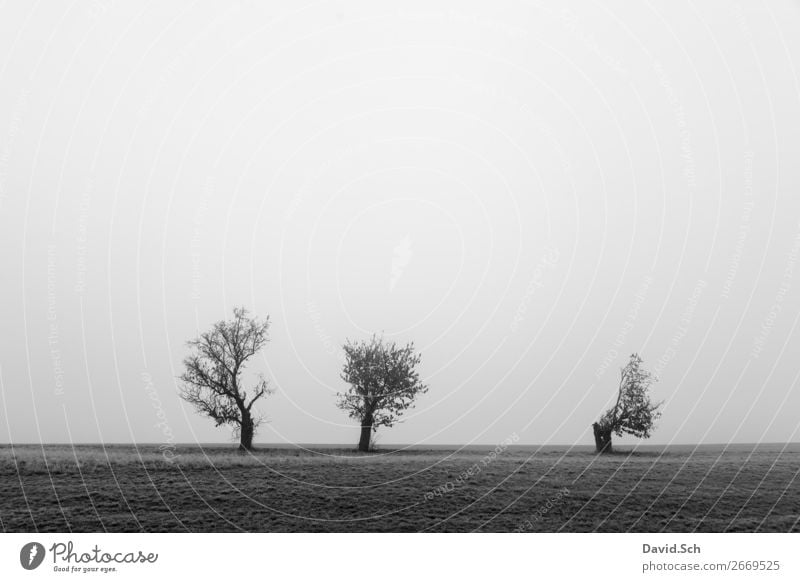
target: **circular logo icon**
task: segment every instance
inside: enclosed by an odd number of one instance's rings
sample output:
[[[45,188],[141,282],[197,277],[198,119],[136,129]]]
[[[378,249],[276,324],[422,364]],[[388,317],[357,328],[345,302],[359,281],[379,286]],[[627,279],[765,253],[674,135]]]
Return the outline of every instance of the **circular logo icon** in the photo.
[[[35,542],[30,542],[23,546],[20,552],[20,562],[23,568],[27,570],[32,570],[41,565],[45,557],[45,549],[42,544]]]

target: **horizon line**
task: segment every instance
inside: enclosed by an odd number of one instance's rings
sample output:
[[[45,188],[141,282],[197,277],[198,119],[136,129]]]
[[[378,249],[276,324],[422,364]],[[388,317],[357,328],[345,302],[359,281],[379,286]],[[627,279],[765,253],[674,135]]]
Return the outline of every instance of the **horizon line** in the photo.
[[[0,442],[0,447],[11,446],[153,446],[175,447],[214,446],[239,447],[237,442],[186,442],[166,443],[162,441],[116,442],[83,442]],[[726,442],[691,443],[687,442],[675,443],[622,443],[616,446],[628,447],[681,446],[721,446],[744,445],[800,445],[800,441],[770,441],[754,442],[750,441],[742,442]],[[462,448],[474,446],[489,447],[502,445],[498,443],[456,443],[434,444],[404,443],[387,443],[374,445],[378,448],[390,447],[405,448],[413,447],[418,449],[451,447],[456,448]],[[347,443],[305,443],[275,442],[259,443],[255,442],[252,447],[283,448],[295,447],[300,448],[326,447],[349,448],[355,448],[357,444]],[[505,446],[508,447],[595,447],[594,443],[567,444],[563,443],[542,444],[538,443],[513,443]]]

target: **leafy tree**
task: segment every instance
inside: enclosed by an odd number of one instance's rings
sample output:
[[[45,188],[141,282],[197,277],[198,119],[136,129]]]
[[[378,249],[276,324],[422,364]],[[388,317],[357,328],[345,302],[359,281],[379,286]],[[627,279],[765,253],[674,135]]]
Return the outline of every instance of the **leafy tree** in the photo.
[[[338,394],[338,407],[360,422],[361,429],[358,451],[369,451],[371,434],[381,426],[392,427],[405,410],[412,406],[417,395],[427,392],[428,387],[421,382],[416,368],[421,360],[421,355],[416,353],[412,342],[403,347],[384,342],[383,338],[373,335],[370,341],[348,342],[344,345],[345,359],[341,378],[350,385],[348,390]]]
[[[184,359],[185,372],[179,377],[183,382],[181,397],[194,406],[198,411],[214,420],[217,426],[230,425],[234,426],[234,436],[239,438],[241,451],[250,450],[256,427],[263,421],[253,412],[253,406],[257,400],[273,392],[267,385],[267,380],[260,376],[249,394],[243,385],[241,377],[246,361],[260,351],[268,341],[269,317],[262,321],[255,317],[249,317],[247,310],[241,307],[234,309],[233,320],[216,322],[212,328],[187,344],[193,352]]]
[[[621,436],[628,434],[640,438],[649,438],[655,423],[661,416],[659,409],[663,403],[652,404],[648,392],[649,388],[653,382],[657,380],[654,375],[641,367],[643,360],[635,353],[630,356],[630,361],[621,371],[621,375],[616,402],[613,407],[606,411],[597,422],[593,423],[593,428],[597,453],[612,453],[612,433]]]

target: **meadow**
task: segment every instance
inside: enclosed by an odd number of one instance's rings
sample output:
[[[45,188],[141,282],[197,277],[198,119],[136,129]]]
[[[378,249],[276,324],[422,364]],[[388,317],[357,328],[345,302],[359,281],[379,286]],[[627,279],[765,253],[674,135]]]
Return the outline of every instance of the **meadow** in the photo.
[[[589,447],[549,447],[387,448],[363,455],[344,448],[261,448],[244,455],[226,446],[180,446],[163,451],[156,446],[36,445],[0,446],[0,527],[3,531],[146,532],[246,531],[251,532],[651,532],[800,531],[800,445],[766,445],[641,447],[611,455],[595,455]]]

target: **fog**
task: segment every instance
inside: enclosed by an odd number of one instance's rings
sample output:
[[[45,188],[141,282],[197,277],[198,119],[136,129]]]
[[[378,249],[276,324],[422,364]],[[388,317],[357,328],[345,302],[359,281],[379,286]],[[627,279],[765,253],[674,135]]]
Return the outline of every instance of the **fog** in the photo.
[[[221,442],[231,434],[196,414],[176,393],[187,341],[241,305],[271,321],[270,342],[245,374],[265,373],[276,393],[259,404],[267,419],[255,442],[356,443],[358,428],[336,405],[343,341],[382,333],[389,340],[416,343],[429,390],[396,427],[379,431],[379,444],[492,444],[517,434],[520,444],[592,444],[591,424],[615,398],[620,368],[635,351],[660,378],[651,391],[665,406],[652,443],[786,442],[798,440],[800,275],[800,10],[795,2],[581,3],[565,8],[556,2],[271,2],[149,4],[93,1],[69,5],[5,3],[0,24],[0,264],[3,280],[0,308],[0,442]]]

